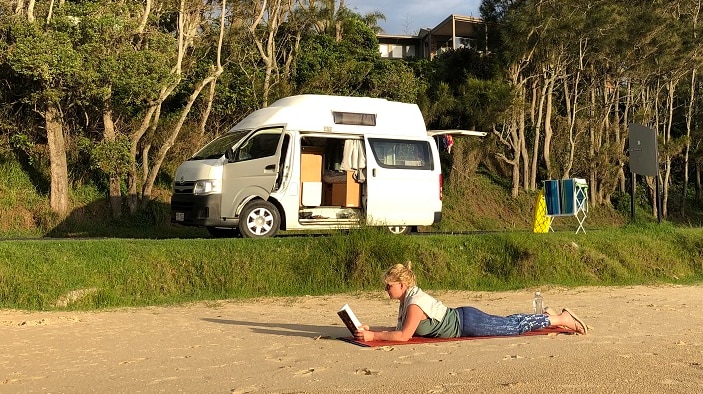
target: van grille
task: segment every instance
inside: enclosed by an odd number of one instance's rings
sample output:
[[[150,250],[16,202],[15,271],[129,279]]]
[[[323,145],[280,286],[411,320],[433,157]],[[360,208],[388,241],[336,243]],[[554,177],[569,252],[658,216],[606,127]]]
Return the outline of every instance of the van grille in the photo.
[[[174,194],[180,195],[185,194],[192,194],[193,192],[194,187],[195,183],[194,181],[187,181],[185,182],[178,182],[174,183],[174,188],[173,190]]]

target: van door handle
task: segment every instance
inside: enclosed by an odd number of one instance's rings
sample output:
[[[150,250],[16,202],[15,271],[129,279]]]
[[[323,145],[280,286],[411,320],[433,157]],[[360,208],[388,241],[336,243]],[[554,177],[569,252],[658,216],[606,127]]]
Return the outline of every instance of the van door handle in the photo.
[[[264,168],[265,171],[275,171],[276,167],[276,165],[274,164],[270,165],[269,165]]]
[[[372,176],[375,177],[376,177],[376,168],[373,168],[372,171]]]

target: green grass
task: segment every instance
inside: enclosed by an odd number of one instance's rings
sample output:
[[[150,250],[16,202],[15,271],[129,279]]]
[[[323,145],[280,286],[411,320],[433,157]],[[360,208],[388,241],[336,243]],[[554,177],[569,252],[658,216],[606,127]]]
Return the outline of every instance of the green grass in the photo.
[[[446,236],[394,236],[371,228],[343,234],[312,237],[284,237],[260,240],[236,239],[192,239],[128,240],[124,239],[0,241],[0,307],[32,310],[109,308],[113,307],[176,304],[190,301],[253,297],[318,295],[381,289],[381,274],[392,264],[412,260],[421,287],[439,290],[502,290],[541,286],[619,285],[661,283],[696,283],[703,280],[703,230],[675,228],[667,225],[594,231],[579,235],[569,232],[542,234],[515,232]],[[57,306],[57,301],[76,291],[84,291],[83,297],[65,306]]]
[[[0,232],[8,237],[33,236],[40,236],[39,223],[49,210],[48,201],[42,197],[17,161],[6,161],[0,156],[0,193]]]

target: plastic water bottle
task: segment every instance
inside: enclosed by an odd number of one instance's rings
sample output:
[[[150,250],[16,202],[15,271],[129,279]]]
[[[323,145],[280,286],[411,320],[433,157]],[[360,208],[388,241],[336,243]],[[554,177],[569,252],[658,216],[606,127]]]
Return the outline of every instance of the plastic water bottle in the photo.
[[[533,300],[533,305],[534,313],[537,314],[542,314],[544,311],[544,300],[540,292],[536,291]]]

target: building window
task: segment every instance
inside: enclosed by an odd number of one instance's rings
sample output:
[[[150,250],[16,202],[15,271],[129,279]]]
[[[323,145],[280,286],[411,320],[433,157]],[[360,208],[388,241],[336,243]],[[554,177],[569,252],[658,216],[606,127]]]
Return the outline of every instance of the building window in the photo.
[[[402,58],[403,56],[403,46],[397,45],[390,45],[391,49],[391,57],[394,58]]]
[[[407,47],[406,45],[405,57],[414,57],[416,56],[415,51],[415,46],[413,45],[408,45]]]
[[[477,40],[473,38],[460,37],[456,37],[455,44],[457,49],[459,48],[476,49],[477,47]]]
[[[416,57],[416,49],[415,45],[387,44],[380,43],[379,46],[379,51],[382,58],[396,58],[398,59],[412,57]]]

